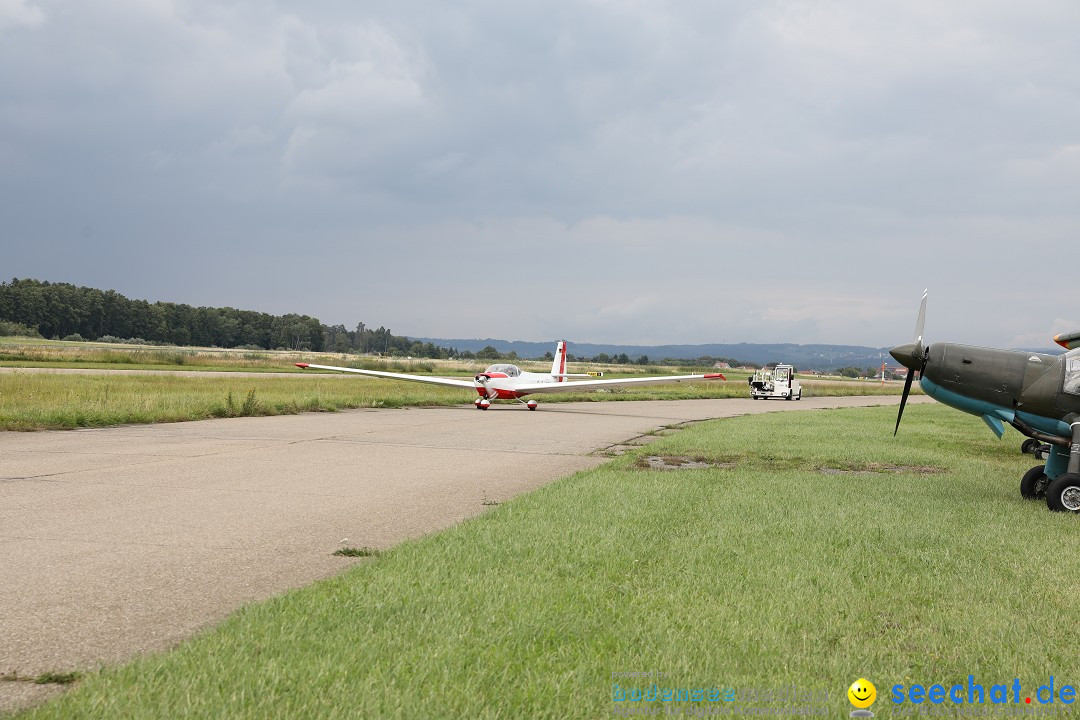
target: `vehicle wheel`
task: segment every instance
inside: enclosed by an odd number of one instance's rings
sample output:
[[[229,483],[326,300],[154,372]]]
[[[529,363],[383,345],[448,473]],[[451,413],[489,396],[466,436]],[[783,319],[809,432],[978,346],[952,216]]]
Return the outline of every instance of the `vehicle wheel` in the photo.
[[[1075,513],[1080,512],[1080,474],[1070,473],[1065,473],[1051,481],[1046,490],[1046,500],[1048,508],[1052,511],[1070,512]]]
[[[794,399],[794,398],[793,394],[789,392],[785,397],[786,400],[790,401]]]
[[[1035,450],[1040,446],[1040,442],[1032,438],[1028,438],[1021,444],[1021,454],[1034,454]]]
[[[1023,477],[1020,483],[1020,494],[1025,499],[1033,500],[1046,498],[1046,489],[1049,481],[1045,473],[1045,465],[1032,467]]]
[[[797,400],[801,401],[802,394],[801,393],[801,388],[796,399]]]

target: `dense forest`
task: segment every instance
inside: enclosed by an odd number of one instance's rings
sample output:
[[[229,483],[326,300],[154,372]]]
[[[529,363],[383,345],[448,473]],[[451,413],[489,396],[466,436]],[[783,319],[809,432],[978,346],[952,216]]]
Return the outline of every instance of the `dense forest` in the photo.
[[[9,283],[0,283],[0,322],[21,326],[46,338],[100,340],[128,340],[186,346],[273,348],[366,352],[436,358],[453,356],[454,350],[395,336],[387,328],[370,329],[360,322],[354,331],[340,325],[329,327],[311,316],[292,314],[277,316],[261,312],[229,308],[193,307],[186,304],[132,300],[114,291],[27,279],[14,279]]]

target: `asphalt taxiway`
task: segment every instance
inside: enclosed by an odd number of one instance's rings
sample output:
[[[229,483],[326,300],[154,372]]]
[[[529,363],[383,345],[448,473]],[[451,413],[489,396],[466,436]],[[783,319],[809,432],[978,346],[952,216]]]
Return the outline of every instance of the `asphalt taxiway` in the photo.
[[[643,434],[671,424],[764,412],[897,404],[899,397],[808,398],[798,402],[736,400],[643,401],[548,404],[531,413],[520,405],[498,405],[483,413],[471,407],[386,409],[35,433],[0,432],[0,673],[28,678],[44,673],[87,669],[169,647],[243,605],[336,573],[356,561],[331,554],[343,546],[381,548],[446,527],[484,511],[487,503],[502,501],[606,460],[604,450],[644,441]],[[0,711],[32,703],[58,688],[23,682],[0,682]]]

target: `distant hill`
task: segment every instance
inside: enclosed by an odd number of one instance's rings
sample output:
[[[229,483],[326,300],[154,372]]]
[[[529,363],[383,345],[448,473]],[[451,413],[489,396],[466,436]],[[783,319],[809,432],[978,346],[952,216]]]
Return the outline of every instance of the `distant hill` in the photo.
[[[757,344],[753,343],[649,346],[578,343],[569,341],[568,352],[576,356],[593,357],[602,353],[612,356],[624,353],[634,360],[645,354],[650,360],[657,361],[668,358],[679,359],[692,359],[705,356],[730,358],[749,363],[764,364],[775,362],[786,362],[807,370],[829,370],[845,366],[876,367],[884,360],[895,365],[886,348],[841,345]],[[475,352],[489,345],[502,353],[516,352],[521,358],[536,358],[554,350],[556,341],[544,342],[509,341],[489,338],[481,339],[442,339],[409,337],[413,340]]]

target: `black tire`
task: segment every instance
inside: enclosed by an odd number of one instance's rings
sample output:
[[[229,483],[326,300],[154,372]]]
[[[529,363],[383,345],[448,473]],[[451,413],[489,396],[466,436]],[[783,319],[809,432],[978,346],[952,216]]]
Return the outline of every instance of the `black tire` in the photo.
[[[796,400],[801,401],[802,394],[800,388],[800,390],[796,399]]]
[[[1039,441],[1032,438],[1028,438],[1021,444],[1021,454],[1034,454],[1034,452],[1040,445]]]
[[[1025,499],[1034,500],[1046,498],[1046,490],[1049,482],[1045,474],[1045,465],[1032,467],[1022,478],[1020,484],[1020,494]]]
[[[793,394],[789,392],[786,396],[785,399],[789,401],[793,400],[794,399]]]
[[[1065,473],[1052,480],[1046,490],[1046,502],[1049,509],[1053,511],[1080,513],[1080,474],[1072,473]]]

